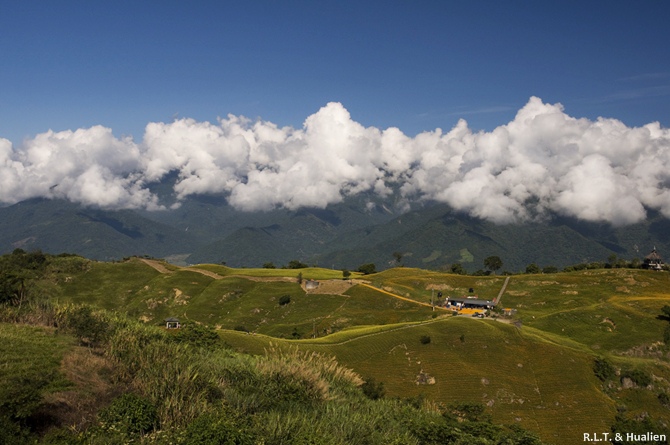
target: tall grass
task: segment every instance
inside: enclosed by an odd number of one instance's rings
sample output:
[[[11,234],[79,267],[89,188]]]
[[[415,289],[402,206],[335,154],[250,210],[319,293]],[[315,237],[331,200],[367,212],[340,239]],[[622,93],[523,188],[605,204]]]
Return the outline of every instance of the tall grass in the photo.
[[[200,350],[187,344],[177,343],[158,328],[144,326],[134,323],[129,323],[122,329],[118,329],[110,339],[105,353],[117,363],[116,371],[120,379],[128,382],[132,388],[152,401],[157,407],[161,423],[167,427],[186,425],[208,409],[217,396],[217,382],[211,374],[204,372]]]

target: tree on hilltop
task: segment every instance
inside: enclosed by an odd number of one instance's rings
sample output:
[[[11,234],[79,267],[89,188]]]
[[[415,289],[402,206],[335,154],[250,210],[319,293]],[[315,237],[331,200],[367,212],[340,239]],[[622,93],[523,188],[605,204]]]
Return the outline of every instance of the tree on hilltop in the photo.
[[[450,268],[450,272],[456,274],[460,275],[464,275],[466,274],[466,270],[463,268],[462,264],[457,262],[457,263],[452,264]]]
[[[306,268],[308,267],[307,264],[303,263],[298,260],[291,260],[288,264],[286,268],[291,269],[297,269]]]
[[[400,252],[396,251],[392,253],[395,260],[396,265],[399,266],[401,265],[401,260],[402,262],[403,254]]]
[[[530,263],[526,268],[525,274],[537,274],[541,273],[541,269],[539,267],[536,263]]]
[[[358,271],[366,275],[368,274],[372,274],[376,273],[376,268],[375,264],[371,263],[367,263],[360,266],[359,265]]]
[[[491,271],[495,272],[501,268],[503,264],[502,260],[497,256],[490,256],[484,259],[484,266]]]

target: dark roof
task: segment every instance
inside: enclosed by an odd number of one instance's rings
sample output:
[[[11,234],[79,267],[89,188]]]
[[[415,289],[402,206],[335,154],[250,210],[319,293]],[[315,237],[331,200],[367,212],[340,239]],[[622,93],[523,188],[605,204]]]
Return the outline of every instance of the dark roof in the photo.
[[[662,261],[662,258],[658,253],[655,247],[654,248],[650,254],[645,257],[646,260],[653,260]]]
[[[179,319],[172,317],[165,319],[166,322],[179,322]]]
[[[476,299],[477,298],[448,298],[449,302],[454,303],[462,303],[467,305],[482,306],[495,306],[495,303],[493,301]]]

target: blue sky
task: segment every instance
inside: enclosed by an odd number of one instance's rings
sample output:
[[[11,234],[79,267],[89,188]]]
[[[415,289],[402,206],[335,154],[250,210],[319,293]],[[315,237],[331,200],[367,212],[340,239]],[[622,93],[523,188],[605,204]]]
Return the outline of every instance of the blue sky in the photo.
[[[600,116],[616,118],[633,127],[658,120],[664,128],[670,126],[670,3],[661,1],[462,2],[440,1],[318,1],[251,2],[35,1],[1,1],[0,26],[0,135],[18,145],[22,139],[52,129],[56,131],[101,125],[111,128],[117,137],[128,133],[140,141],[148,122],[169,122],[177,116],[212,122],[231,113],[299,128],[305,119],[332,100],[343,104],[357,123],[382,129],[395,126],[410,136],[439,127],[447,131],[463,117],[473,129],[489,130],[511,121],[532,95],[550,103],[563,103],[567,115],[595,119]]]
[[[670,219],[670,1],[568,1],[299,1],[253,2],[36,1],[0,2],[0,206],[35,197],[57,198],[103,208],[165,208],[150,186],[176,172],[173,192],[176,203],[196,194],[222,194],[229,204],[242,211],[325,206],[366,191],[385,197],[397,190],[402,209],[414,201],[445,202],[458,211],[500,223],[543,220],[557,214],[620,225],[640,222],[652,208]]]

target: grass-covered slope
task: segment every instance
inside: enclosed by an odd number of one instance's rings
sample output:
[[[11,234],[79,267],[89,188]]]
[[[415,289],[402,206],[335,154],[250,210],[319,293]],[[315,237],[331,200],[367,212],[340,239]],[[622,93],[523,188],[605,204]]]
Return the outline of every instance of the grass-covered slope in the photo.
[[[647,271],[623,269],[608,270],[604,269],[564,274],[512,278],[502,302],[504,306],[517,309],[519,319],[527,326],[577,342],[595,353],[604,352],[623,354],[641,346],[649,347],[662,340],[662,332],[668,322],[660,318],[661,308],[670,302],[670,274]]]
[[[70,276],[62,284],[61,300],[77,303],[84,303],[125,312],[150,324],[161,324],[166,317],[178,317],[182,322],[195,321],[226,329],[241,329],[278,337],[298,338],[311,336],[315,333],[320,336],[351,326],[425,320],[432,316],[431,309],[393,298],[372,290],[356,286],[341,294],[306,293],[297,280],[297,275],[302,274],[305,279],[341,279],[342,272],[316,268],[283,270],[279,269],[233,269],[222,266],[209,265],[180,269],[166,267],[162,274],[140,258],[121,263],[92,263],[86,272]],[[284,296],[290,296],[290,303],[282,305],[279,300]]]
[[[456,317],[422,324],[395,325],[384,330],[366,328],[340,332],[336,342],[301,340],[299,348],[335,355],[340,363],[352,368],[362,375],[384,383],[388,395],[402,398],[422,396],[444,404],[467,402],[485,404],[497,422],[519,425],[539,433],[545,440],[556,443],[575,443],[588,428],[607,431],[616,412],[616,403],[600,390],[600,381],[592,374],[593,358],[589,355],[538,340],[507,324]],[[255,336],[245,336],[231,333],[222,335],[226,342],[241,349],[257,352],[276,340]],[[430,343],[422,345],[420,338],[430,336]]]
[[[484,445],[507,443],[541,444],[535,435],[526,431],[494,424],[477,405],[460,404],[449,407],[437,407],[428,403],[390,399],[372,400],[361,387],[364,382],[357,373],[339,364],[330,356],[288,346],[267,346],[264,354],[251,356],[225,349],[212,331],[190,327],[169,332],[157,327],[148,326],[107,311],[92,311],[86,307],[64,306],[54,312],[47,308],[28,310],[13,307],[3,311],[3,316],[26,317],[49,314],[57,318],[60,332],[45,328],[0,323],[3,358],[0,385],[0,444],[165,444],[186,445],[207,444],[270,445],[295,444],[332,445],[413,445],[478,443]],[[95,343],[90,343],[91,334],[104,333]],[[87,342],[89,347],[76,346],[76,342]]]
[[[389,395],[401,397],[424,396],[443,403],[466,401],[486,404],[497,421],[515,423],[540,433],[545,440],[556,443],[580,443],[586,430],[609,431],[619,411],[624,408],[626,418],[651,419],[670,425],[670,411],[662,396],[670,391],[670,375],[663,333],[669,322],[661,317],[663,305],[670,304],[670,275],[663,273],[616,269],[579,272],[569,274],[512,276],[501,305],[518,311],[509,323],[460,317],[389,326],[352,328],[322,339],[299,341],[301,348],[334,354],[340,363],[384,383]],[[371,282],[384,289],[424,302],[430,299],[430,288],[441,289],[445,295],[464,295],[472,288],[482,298],[495,299],[503,281],[503,277],[477,277],[453,276],[411,269],[397,269],[372,276]],[[223,333],[227,342],[242,349],[256,352],[274,339]],[[603,381],[595,377],[594,364],[595,358],[602,358],[612,364],[617,374]],[[625,377],[638,371],[650,379],[649,384],[638,384]],[[420,340],[426,337],[431,339],[426,345]]]
[[[354,278],[353,286],[339,293],[323,294],[308,292],[297,282],[297,274],[318,280],[341,279],[341,272],[324,269],[233,269],[212,264],[181,269],[134,259],[123,264],[90,263],[86,269],[71,273],[59,281],[59,301],[85,303],[126,313],[151,325],[159,325],[165,317],[176,316],[184,323],[203,323],[218,328],[223,341],[237,350],[261,355],[267,350],[287,350],[293,347],[335,356],[340,364],[384,384],[388,397],[423,397],[444,405],[469,401],[484,405],[496,422],[520,425],[538,433],[546,441],[556,443],[582,443],[584,432],[607,431],[623,418],[639,423],[652,418],[657,425],[670,425],[670,370],[664,332],[669,323],[662,315],[664,305],[670,305],[670,274],[626,269],[589,270],[569,273],[511,276],[499,306],[517,311],[511,319],[481,320],[468,317],[451,317],[450,312],[424,306],[441,291],[443,298],[475,294],[488,301],[497,297],[506,278],[501,276],[473,277],[402,268]],[[597,376],[593,369],[597,359],[606,362],[614,371]],[[288,304],[279,304],[283,296],[290,296]],[[354,284],[362,279],[372,287]]]

